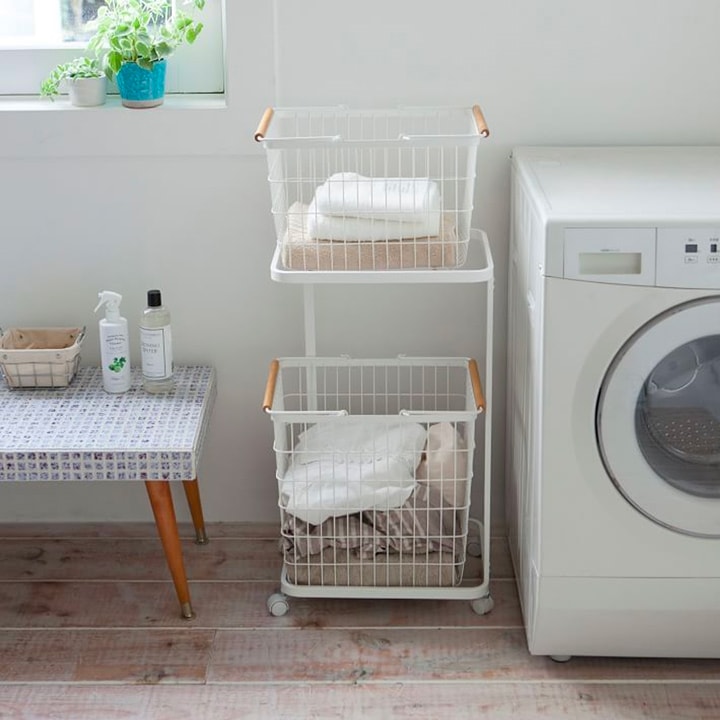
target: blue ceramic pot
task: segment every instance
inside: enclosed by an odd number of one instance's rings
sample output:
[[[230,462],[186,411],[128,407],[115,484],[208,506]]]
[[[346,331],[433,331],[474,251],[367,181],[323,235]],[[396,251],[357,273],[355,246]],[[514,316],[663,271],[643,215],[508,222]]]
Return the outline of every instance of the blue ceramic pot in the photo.
[[[166,60],[158,60],[153,65],[153,69],[149,71],[134,63],[123,63],[116,77],[118,87],[123,105],[132,108],[148,108],[157,106],[163,103],[165,88]]]

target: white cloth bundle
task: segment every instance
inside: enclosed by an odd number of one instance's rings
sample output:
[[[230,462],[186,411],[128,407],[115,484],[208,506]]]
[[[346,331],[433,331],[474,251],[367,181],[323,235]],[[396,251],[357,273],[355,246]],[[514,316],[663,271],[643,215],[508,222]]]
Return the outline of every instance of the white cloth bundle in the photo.
[[[307,223],[307,230],[310,237],[316,239],[352,242],[398,240],[436,236],[439,232],[439,227],[429,227],[427,223],[412,221],[398,221],[370,218],[338,217],[316,213],[311,205],[308,210]]]
[[[331,517],[369,510],[386,510],[401,506],[415,489],[414,471],[421,459],[427,433],[421,424],[398,421],[370,422],[365,418],[349,416],[318,423],[302,434],[294,450],[292,463],[283,477],[280,486],[280,506],[300,520],[316,525]]]
[[[427,178],[372,178],[349,172],[332,174],[323,184],[316,188],[315,195],[309,207],[308,229],[312,237],[320,239],[351,241],[376,240],[394,240],[407,238],[434,237],[439,235],[441,222],[441,204],[438,184]]]
[[[353,173],[348,172],[334,174],[324,183],[317,188],[315,194],[315,205],[318,212],[325,215],[334,215],[360,217],[371,215],[375,218],[393,221],[407,221],[426,222],[428,214],[439,217],[440,207],[440,199],[437,183],[426,178],[372,178]]]

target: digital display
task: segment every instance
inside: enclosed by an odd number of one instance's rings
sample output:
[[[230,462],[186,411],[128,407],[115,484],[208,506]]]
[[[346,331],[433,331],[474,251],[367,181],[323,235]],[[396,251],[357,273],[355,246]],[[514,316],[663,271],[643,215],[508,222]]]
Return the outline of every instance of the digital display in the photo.
[[[688,253],[697,253],[698,251],[698,245],[695,243],[689,243],[685,245],[685,252]]]
[[[639,275],[642,271],[642,254],[638,252],[581,252],[579,256],[579,274],[584,275]]]

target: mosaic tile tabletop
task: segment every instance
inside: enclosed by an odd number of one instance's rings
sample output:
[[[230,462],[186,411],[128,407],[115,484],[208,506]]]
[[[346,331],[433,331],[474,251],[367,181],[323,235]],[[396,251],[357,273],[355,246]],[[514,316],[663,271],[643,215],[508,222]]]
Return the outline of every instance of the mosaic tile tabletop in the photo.
[[[175,368],[175,389],[168,393],[152,395],[142,390],[140,370],[134,368],[132,388],[123,394],[108,394],[103,390],[101,369],[82,367],[69,387],[58,389],[10,389],[3,383],[0,387],[0,481],[36,481],[169,480],[191,480],[197,478],[197,467],[215,396],[215,374],[213,368],[202,366],[183,366]]]

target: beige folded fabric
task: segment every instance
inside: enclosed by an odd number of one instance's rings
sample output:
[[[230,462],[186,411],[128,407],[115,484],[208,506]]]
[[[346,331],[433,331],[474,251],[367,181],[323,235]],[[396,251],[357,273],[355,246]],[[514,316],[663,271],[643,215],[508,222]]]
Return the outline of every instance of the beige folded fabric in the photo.
[[[328,586],[412,587],[445,587],[459,585],[462,573],[462,564],[449,552],[411,553],[390,553],[377,555],[370,560],[354,557],[347,550],[329,546],[323,552],[300,559],[295,563],[289,562],[287,555],[284,563],[289,582],[297,585]]]
[[[285,268],[297,270],[321,270],[330,271],[403,269],[422,268],[457,267],[465,260],[465,253],[458,240],[456,228],[450,215],[443,215],[441,237],[411,238],[400,240],[347,241],[319,240],[311,237],[307,230],[307,220],[308,206],[296,201],[289,209],[287,215],[287,230],[282,241],[282,261]]]
[[[443,422],[430,425],[428,429],[427,441],[422,460],[417,469],[415,476],[418,481],[432,487],[443,496],[446,506],[458,509],[465,507],[469,501],[467,497],[468,473],[468,453],[466,443],[452,423]]]
[[[463,525],[454,508],[444,501],[439,489],[430,485],[418,485],[403,506],[386,510],[371,510],[328,518],[319,525],[312,525],[288,513],[284,513],[281,547],[287,559],[295,563],[301,558],[320,553],[325,547],[334,547],[347,550],[356,557],[368,562],[378,555],[397,553],[406,557],[416,555],[422,557],[429,552],[451,552],[460,557],[464,550]]]
[[[72,346],[75,342],[81,330],[80,328],[11,328],[0,337],[0,348],[5,349],[27,350],[34,349],[63,349]]]

